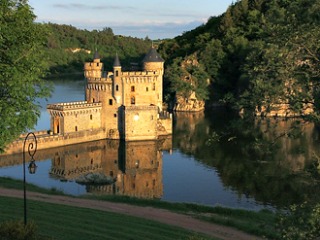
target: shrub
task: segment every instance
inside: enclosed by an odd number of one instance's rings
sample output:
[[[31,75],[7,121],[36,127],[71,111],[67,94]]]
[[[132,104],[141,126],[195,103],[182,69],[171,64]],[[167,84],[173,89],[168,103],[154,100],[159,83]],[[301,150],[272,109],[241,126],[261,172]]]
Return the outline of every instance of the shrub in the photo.
[[[7,221],[5,222],[0,223],[0,239],[3,240],[14,240],[12,239],[19,240],[29,240],[38,239],[36,236],[36,225],[32,222],[27,223],[26,227],[22,221]]]

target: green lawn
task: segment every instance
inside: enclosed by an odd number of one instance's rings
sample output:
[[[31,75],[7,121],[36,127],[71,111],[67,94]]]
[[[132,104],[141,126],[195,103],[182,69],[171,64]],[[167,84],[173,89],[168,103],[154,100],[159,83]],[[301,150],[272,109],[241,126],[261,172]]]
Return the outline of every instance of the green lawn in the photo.
[[[163,201],[155,200],[140,199],[122,196],[108,195],[97,196],[93,195],[86,195],[81,198],[87,198],[105,201],[119,202],[141,206],[147,206],[157,208],[161,208],[185,214],[189,214],[200,219],[211,222],[232,227],[254,235],[265,237],[272,239],[279,239],[279,234],[276,230],[276,214],[268,210],[264,210],[257,212],[238,209],[231,209],[220,207],[213,207],[184,203],[172,203]],[[18,180],[14,180],[9,178],[4,178],[0,177],[0,186],[7,188],[22,189],[22,182]],[[102,222],[106,223],[110,219],[109,215],[116,215],[118,214],[104,213],[93,210],[84,210],[80,208],[72,208],[71,210],[65,211],[64,219],[71,213],[78,215],[74,212],[93,211],[97,212],[97,216],[104,215],[102,216],[108,215]],[[53,189],[46,190],[30,184],[27,185],[27,190],[49,194],[62,194],[62,193]],[[35,203],[29,206],[30,211],[33,211],[34,206],[41,205],[49,205],[48,209],[52,208],[53,205],[35,202]],[[176,232],[178,233],[182,231],[185,236],[178,238],[174,235],[170,238],[185,239],[186,236],[193,236],[192,233],[187,233],[181,230]],[[21,207],[17,214],[22,219],[22,212]],[[121,223],[126,229],[126,226],[130,227],[132,225],[122,222]],[[132,219],[130,217],[119,215],[122,219]],[[153,223],[157,227],[163,228],[161,224]],[[87,225],[90,226],[93,220],[87,221]],[[151,221],[139,219],[147,224]],[[134,232],[135,230],[130,228],[128,232]],[[34,219],[39,219],[39,216],[35,215]],[[73,225],[70,223],[62,223],[65,225]],[[61,206],[61,208],[70,208],[66,206]],[[77,224],[78,224],[77,220],[71,220]],[[34,211],[38,212],[38,210],[38,206]],[[59,216],[55,216],[51,218],[59,218]],[[113,224],[110,223],[105,225],[108,226]],[[82,229],[86,229],[86,223],[85,225]],[[37,223],[42,228],[41,223]],[[41,211],[45,208],[39,208]],[[29,212],[32,218],[32,212]],[[191,238],[195,240],[200,238]],[[93,224],[98,226],[100,224]],[[80,218],[79,221],[83,221]]]
[[[73,207],[28,200],[28,221],[33,221],[38,226],[39,234],[56,239],[76,240],[81,239],[159,239],[214,239],[185,230],[184,229],[163,224],[152,221],[120,214],[111,213],[83,208]],[[23,200],[6,197],[0,197],[0,222],[8,220],[23,220]]]

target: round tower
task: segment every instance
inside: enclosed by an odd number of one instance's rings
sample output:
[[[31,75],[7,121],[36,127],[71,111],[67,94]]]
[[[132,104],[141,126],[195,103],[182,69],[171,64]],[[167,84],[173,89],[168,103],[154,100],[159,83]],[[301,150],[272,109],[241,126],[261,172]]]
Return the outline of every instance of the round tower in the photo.
[[[93,62],[85,62],[84,69],[84,74],[87,79],[90,78],[101,78],[102,74],[103,67],[103,63],[101,62],[100,61],[100,57],[97,51],[96,51],[93,58]]]
[[[152,47],[148,53],[146,55],[143,60],[143,70],[148,72],[148,76],[150,73],[154,76],[153,79],[153,84],[152,89],[156,92],[155,96],[155,100],[157,103],[158,109],[160,113],[162,111],[163,93],[163,81],[164,65],[164,61],[156,50],[156,49]]]
[[[123,104],[122,99],[122,88],[123,88],[121,80],[122,69],[118,55],[117,53],[116,55],[113,66],[113,91],[115,99],[118,104]]]
[[[162,75],[163,73],[164,65],[164,61],[156,50],[156,49],[152,47],[146,55],[143,60],[143,70],[146,71],[155,71],[157,70],[161,72]]]

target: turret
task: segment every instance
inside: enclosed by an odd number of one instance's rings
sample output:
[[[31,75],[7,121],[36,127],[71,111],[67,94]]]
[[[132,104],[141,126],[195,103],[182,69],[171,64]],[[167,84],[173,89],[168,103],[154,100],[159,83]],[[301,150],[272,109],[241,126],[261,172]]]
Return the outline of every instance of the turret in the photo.
[[[96,51],[94,55],[94,57],[93,62],[85,62],[84,69],[84,75],[87,79],[90,78],[101,78],[102,74],[103,67],[103,63],[101,62],[100,61],[100,57],[97,51]]]
[[[156,95],[155,95],[158,108],[159,111],[162,111],[163,91],[163,81],[164,65],[164,61],[156,50],[156,49],[152,47],[148,53],[146,55],[143,60],[143,70],[145,71],[152,72],[156,76],[156,80],[154,80],[152,89],[156,92]]]
[[[153,71],[157,70],[161,72],[163,75],[164,61],[156,50],[156,49],[152,47],[146,55],[143,60],[143,70],[146,71]]]
[[[117,53],[116,55],[113,66],[113,74],[114,72],[113,79],[113,91],[115,99],[118,104],[123,104],[122,97],[122,88],[123,88],[121,80],[122,69],[118,55]]]

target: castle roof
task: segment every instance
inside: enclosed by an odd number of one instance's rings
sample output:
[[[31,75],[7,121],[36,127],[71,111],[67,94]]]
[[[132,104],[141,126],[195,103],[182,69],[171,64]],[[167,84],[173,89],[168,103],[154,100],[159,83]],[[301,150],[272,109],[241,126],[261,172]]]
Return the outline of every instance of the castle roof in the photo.
[[[113,67],[121,67],[120,61],[117,53],[114,61]]]
[[[94,57],[92,58],[96,59],[100,59],[100,56],[97,50],[96,50],[94,54]]]
[[[164,62],[164,61],[156,50],[156,49],[152,47],[148,53],[146,55],[143,60],[143,62]]]

